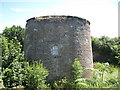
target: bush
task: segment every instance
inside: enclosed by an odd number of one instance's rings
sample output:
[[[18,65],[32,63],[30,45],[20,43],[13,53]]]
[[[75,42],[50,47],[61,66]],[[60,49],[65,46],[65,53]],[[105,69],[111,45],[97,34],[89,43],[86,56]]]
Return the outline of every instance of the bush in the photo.
[[[33,90],[39,88],[44,88],[48,87],[46,83],[45,85],[45,79],[48,75],[48,71],[44,68],[42,63],[38,63],[38,62],[30,64],[27,62],[21,62],[15,61],[13,62],[12,62],[8,68],[4,69],[3,73],[4,73],[3,77],[4,85],[9,88],[20,86],[23,86],[27,89],[31,89]]]
[[[21,48],[22,48],[22,46],[19,41],[18,41],[16,37],[15,37],[11,40],[8,42],[8,39],[6,37],[2,37],[2,66],[3,68],[7,68],[14,60],[19,61],[23,61],[24,59],[24,53]]]
[[[57,89],[60,88],[65,88],[69,90],[70,89],[74,88],[78,88],[78,86],[76,80],[81,78],[82,77],[83,69],[79,60],[77,59],[79,58],[75,58],[75,59],[72,66],[72,67],[73,81],[68,81],[65,76],[64,78],[63,78],[59,80],[54,82],[51,86],[53,86],[51,87]]]
[[[82,77],[83,71],[82,65],[81,64],[79,60],[77,59],[79,58],[75,58],[74,62],[72,66],[73,70],[72,71],[74,77],[74,81],[75,80]]]
[[[23,62],[13,61],[7,68],[3,69],[3,77],[4,85],[7,87],[11,88],[12,86],[12,84],[18,85],[22,85],[24,82],[25,77],[26,79],[25,72],[25,68],[24,68],[27,62]]]
[[[51,84],[52,88],[58,89],[61,88],[66,88],[67,86],[68,81],[67,81],[66,77],[63,78],[54,82],[52,86]]]
[[[31,64],[28,64],[27,69],[26,67],[26,71],[27,71],[25,75],[26,75],[25,84],[26,84],[26,88],[28,89],[32,89],[32,90],[40,88],[47,88],[48,87],[45,83],[46,80],[45,80],[48,75],[48,73],[47,69],[46,69],[42,66],[44,65],[38,62],[35,62]]]
[[[6,27],[3,31],[2,35],[5,37],[7,37],[8,41],[14,39],[14,37],[18,37],[17,38],[21,45],[23,45],[24,39],[24,37],[25,29],[20,26],[17,26],[13,25],[12,27],[8,28]]]

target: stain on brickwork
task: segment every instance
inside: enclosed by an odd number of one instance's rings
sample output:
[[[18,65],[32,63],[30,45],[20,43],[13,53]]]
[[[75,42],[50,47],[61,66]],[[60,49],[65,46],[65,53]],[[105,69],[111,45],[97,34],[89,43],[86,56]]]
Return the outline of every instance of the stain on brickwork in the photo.
[[[91,47],[90,30],[90,22],[85,19],[79,18],[80,17],[68,16],[41,16],[43,17],[38,17],[29,19],[27,20],[25,38],[24,48],[25,52],[25,58],[27,59],[38,60],[42,60],[44,64],[44,66],[46,66],[49,71],[48,81],[53,81],[63,77],[67,77],[69,79],[73,78],[72,77],[71,73],[72,69],[72,65],[75,58],[79,58],[80,61],[84,68],[92,68],[93,66],[92,51]],[[91,77],[91,72],[85,70],[83,76],[84,77]]]

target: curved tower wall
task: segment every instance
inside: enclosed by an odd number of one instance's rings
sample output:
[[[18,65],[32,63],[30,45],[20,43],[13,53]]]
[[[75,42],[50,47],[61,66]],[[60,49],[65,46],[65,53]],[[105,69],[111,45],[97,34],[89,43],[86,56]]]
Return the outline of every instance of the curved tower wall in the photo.
[[[71,79],[72,75],[71,73],[72,69],[72,65],[74,61],[75,58],[78,58],[85,70],[87,68],[92,68],[93,66],[92,51],[91,47],[90,30],[90,23],[86,19],[78,18],[80,17],[68,16],[43,16],[41,17],[32,18],[28,20],[27,19],[25,38],[24,49],[25,53],[25,57],[26,59],[37,60],[42,60],[42,61],[49,71],[48,81],[53,81],[63,77],[68,77],[66,78]],[[84,70],[83,78],[84,77],[91,77],[91,72]]]

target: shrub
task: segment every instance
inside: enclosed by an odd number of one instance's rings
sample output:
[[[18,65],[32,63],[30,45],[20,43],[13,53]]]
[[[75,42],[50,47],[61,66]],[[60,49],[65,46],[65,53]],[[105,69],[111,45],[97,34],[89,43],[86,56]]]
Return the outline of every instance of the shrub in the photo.
[[[27,62],[23,62],[13,61],[8,68],[4,69],[2,70],[4,70],[3,73],[4,73],[3,77],[4,85],[9,88],[20,86],[24,86],[27,89],[31,89],[33,90],[39,88],[44,88],[48,87],[46,83],[45,85],[45,79],[48,75],[48,71],[44,68],[42,63],[38,63],[38,62],[30,64]]]
[[[74,62],[72,66],[73,70],[72,71],[74,77],[74,81],[75,80],[82,77],[83,71],[82,65],[81,64],[79,60],[77,59],[79,58],[75,58]]]
[[[66,88],[68,82],[66,78],[66,77],[63,78],[54,82],[52,86],[52,88],[58,89],[61,88]]]
[[[16,37],[14,37],[11,41],[10,39],[8,43],[8,39],[6,37],[2,37],[2,66],[3,68],[7,68],[14,60],[19,61],[23,61],[24,59],[24,53],[21,48],[22,48],[22,46],[19,41],[18,41]]]
[[[52,86],[52,88],[58,89],[59,88],[65,88],[69,90],[70,89],[74,88],[78,88],[78,82],[77,84],[76,80],[81,78],[82,77],[83,69],[79,60],[77,59],[79,58],[75,58],[75,59],[72,66],[72,67],[73,81],[68,81],[65,76],[64,78],[63,78],[59,80],[54,82]],[[79,83],[79,85],[80,85],[80,84]]]
[[[42,66],[44,65],[38,62],[33,62],[35,63],[29,64],[28,65],[26,69],[27,73],[26,71],[26,77],[25,82],[27,90],[28,89],[32,89],[32,90],[40,88],[47,88],[48,87],[45,83],[46,80],[44,79],[48,76],[48,72],[47,69],[46,69]]]
[[[24,68],[27,63],[28,62],[23,62],[13,61],[7,68],[3,69],[3,77],[4,85],[7,87],[11,88],[13,84],[18,85],[22,85],[24,82],[25,77],[26,79],[25,72],[26,72],[25,68]]]

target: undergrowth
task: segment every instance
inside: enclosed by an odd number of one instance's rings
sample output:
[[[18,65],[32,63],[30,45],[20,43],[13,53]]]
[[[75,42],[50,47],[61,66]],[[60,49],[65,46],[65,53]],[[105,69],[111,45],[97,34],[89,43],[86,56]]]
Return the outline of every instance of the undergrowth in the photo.
[[[119,72],[120,68],[116,66],[110,65],[108,64],[110,63],[103,63],[95,62],[94,64],[94,68],[89,70],[94,73],[93,74],[93,78],[82,78],[83,68],[79,60],[77,59],[76,58],[72,66],[73,70],[72,72],[74,77],[73,81],[67,81],[69,80],[65,78],[67,77],[64,77],[61,79],[51,84],[53,85],[46,83],[45,79],[47,75],[48,77],[48,72],[43,66],[41,63],[34,63],[30,65],[31,64],[27,64],[29,63],[24,64],[26,68],[22,68],[24,67],[20,65],[23,63],[14,62],[13,65],[12,69],[5,69],[4,72],[3,85],[4,83],[5,87],[9,87],[11,85],[11,87],[16,87],[14,86],[16,85],[12,86],[11,84],[15,84],[16,82],[16,84],[25,86],[25,88],[32,88],[32,90],[34,90],[40,88],[47,88],[56,89],[65,88],[69,90],[75,88],[120,88],[120,84],[119,83],[120,77],[118,77]],[[18,69],[18,65],[20,69],[21,67],[21,71]],[[4,81],[9,80],[6,82]],[[17,74],[20,73],[19,75]],[[21,75],[23,76],[18,76]],[[12,80],[12,83],[11,82]],[[6,86],[7,85],[9,86]]]
[[[60,80],[54,82],[54,88],[64,88],[68,89],[77,88],[120,88],[119,80],[120,80],[118,76],[119,76],[118,73],[119,75],[119,71],[118,71],[120,68],[112,65],[109,65],[109,63],[100,63],[98,62],[94,63],[94,67],[93,69],[89,69],[93,72],[93,78],[82,78],[82,76],[81,76],[83,71],[81,70],[83,70],[81,65],[79,61],[76,59],[73,65],[74,79],[72,82],[68,81],[65,77]]]

